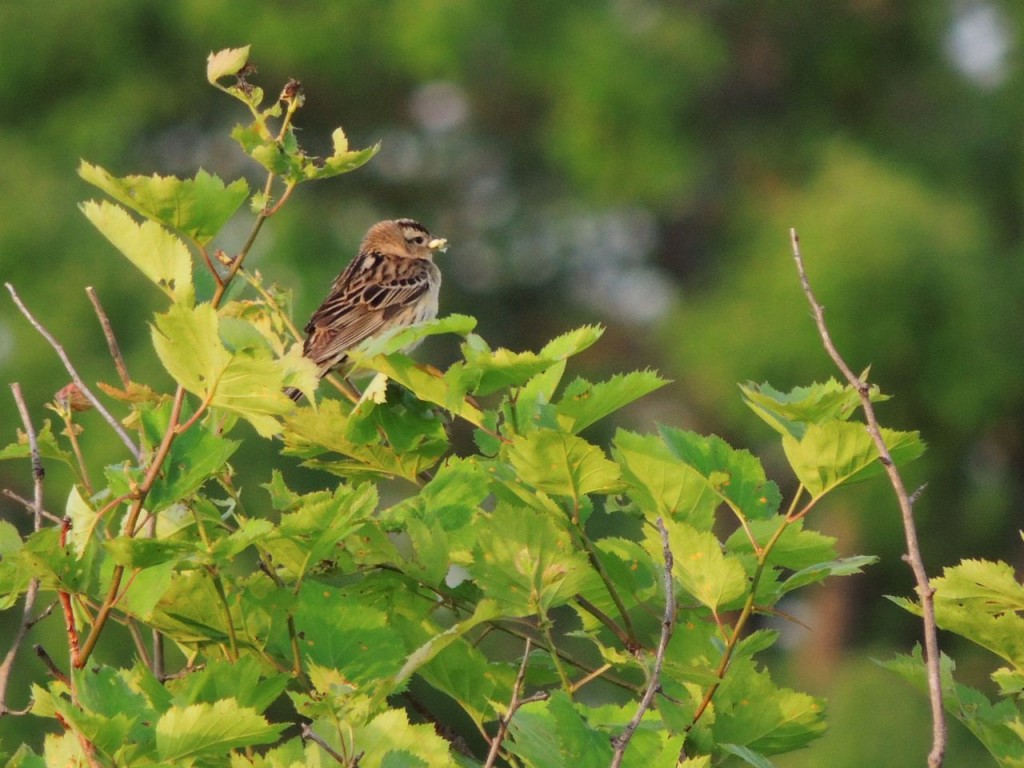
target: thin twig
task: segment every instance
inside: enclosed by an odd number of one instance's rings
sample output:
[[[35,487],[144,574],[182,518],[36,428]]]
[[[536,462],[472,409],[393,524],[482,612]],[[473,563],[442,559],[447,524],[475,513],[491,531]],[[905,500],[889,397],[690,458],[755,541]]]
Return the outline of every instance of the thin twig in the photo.
[[[512,695],[507,712],[503,717],[499,718],[498,730],[495,736],[491,741],[490,749],[483,768],[491,768],[494,764],[506,735],[510,722],[521,705],[520,694],[524,680],[531,648],[531,640],[527,638],[520,667],[513,686]]]
[[[579,593],[574,597],[580,607],[599,621],[604,625],[613,633],[626,648],[631,648],[635,647],[635,641],[606,614]]]
[[[10,489],[4,488],[0,493],[25,507],[30,512],[34,512],[34,503],[30,500],[26,499]],[[52,523],[60,523],[61,518],[43,509],[41,512],[43,518]]]
[[[655,522],[663,544],[664,570],[665,607],[662,624],[661,635],[649,681],[636,713],[621,734],[613,740],[614,752],[609,768],[616,768],[620,766],[629,743],[660,687],[660,677],[666,651],[673,632],[676,615],[676,605],[672,573],[674,560],[670,546],[668,530],[660,516]]]
[[[45,476],[35,430],[19,384],[15,382],[10,385],[29,443],[33,480],[34,492],[32,504],[33,518],[33,528],[36,532],[41,528],[43,517],[43,480]],[[32,579],[26,590],[21,620],[17,628],[10,648],[0,666],[0,715],[8,713],[6,697],[11,671],[18,652],[27,633],[36,620],[31,617],[39,589],[39,579]]]
[[[868,385],[854,373],[838,352],[831,338],[824,319],[824,309],[813,293],[804,266],[797,231],[791,228],[790,233],[793,254],[803,291],[811,307],[824,348],[832,360],[859,395],[867,423],[867,429],[879,452],[879,458],[889,478],[900,507],[907,550],[907,559],[913,572],[921,602],[924,636],[925,656],[932,714],[933,736],[928,761],[929,768],[939,768],[942,764],[946,748],[947,730],[942,699],[940,668],[940,656],[934,612],[933,597],[934,591],[930,584],[919,546],[913,514],[913,500],[908,494],[883,438],[872,404]]]
[[[304,740],[312,741],[319,746],[341,765],[348,765],[349,761],[342,755],[334,749],[320,736],[313,731],[307,723],[303,723],[301,727],[301,735]]]
[[[125,363],[108,317],[103,308],[93,287],[88,286],[85,290],[93,306],[101,325],[111,354],[123,386],[127,388],[131,381]]]
[[[37,656],[52,674],[54,678],[66,685],[70,685],[70,680],[67,674],[60,669],[42,645],[38,644],[34,646],[34,650]]]
[[[156,480],[163,465],[170,453],[185,397],[185,389],[179,385],[173,402],[169,425],[159,446],[154,454],[151,465],[141,483],[132,496],[133,501],[124,523],[124,529],[130,537],[136,535],[136,527],[146,499]],[[108,592],[96,615],[90,631],[74,664],[78,669],[84,667],[111,612],[122,595],[120,588],[125,566],[119,564],[114,567]]]
[[[61,345],[31,313],[21,299],[12,284],[5,282],[5,286],[11,295],[14,302],[21,312],[32,325],[48,342],[58,355],[72,379],[82,393],[103,417],[130,451],[137,461],[141,462],[142,456],[141,450],[135,444],[121,425],[109,412],[86,385],[78,373],[64,349]]]

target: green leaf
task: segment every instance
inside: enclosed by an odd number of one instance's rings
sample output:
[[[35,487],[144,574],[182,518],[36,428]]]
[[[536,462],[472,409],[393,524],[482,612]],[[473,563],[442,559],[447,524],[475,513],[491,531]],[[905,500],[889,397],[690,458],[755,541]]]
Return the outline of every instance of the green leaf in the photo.
[[[935,620],[940,628],[957,633],[1000,657],[1018,669],[1024,668],[1024,617],[1020,616],[1024,608],[1024,586],[1017,581],[1013,568],[1007,563],[968,559],[955,566],[944,569],[942,577],[933,579]]]
[[[365,599],[358,599],[335,587],[307,580],[302,586],[294,610],[294,623],[299,636],[299,648],[304,660],[340,671],[351,684],[362,686],[392,680],[402,665],[406,655],[405,647],[397,630],[390,624],[388,615],[366,604]],[[273,644],[286,659],[291,657],[290,639],[282,617]],[[389,689],[383,692],[387,696],[395,691]]]
[[[720,498],[700,473],[673,454],[663,441],[652,435],[640,435],[620,429],[614,439],[612,453],[621,466],[622,473],[629,486],[629,494],[637,503],[645,514],[653,520],[657,516],[686,521],[700,530],[710,530]]]
[[[350,437],[348,426],[349,415],[344,412],[342,403],[337,400],[324,400],[317,411],[307,407],[297,409],[287,418],[284,436],[285,454],[305,457],[307,466],[315,466],[351,479],[385,476],[401,477],[417,483],[418,474],[436,464],[436,452],[400,454],[391,446],[379,441],[364,444],[355,442]],[[348,458],[340,462],[323,456],[329,452],[340,454]]]
[[[184,763],[206,758],[216,758],[223,759],[225,752],[232,749],[272,743],[277,740],[286,726],[269,724],[263,717],[250,708],[242,707],[234,700],[225,699],[212,704],[204,703],[183,707],[174,706],[161,716],[156,725],[156,742],[159,758],[163,761]]]
[[[289,684],[289,675],[281,673],[267,677],[259,661],[254,656],[244,656],[234,662],[212,659],[206,662],[204,666],[173,682],[174,701],[181,706],[202,703],[215,704],[221,700],[232,699],[240,706],[262,713],[276,700]]]
[[[380,150],[381,146],[379,142],[363,150],[349,150],[347,138],[343,130],[339,127],[332,132],[333,153],[321,162],[307,162],[303,168],[303,177],[307,179],[324,179],[355,170],[363,165],[375,156]]]
[[[313,568],[337,555],[336,550],[342,541],[365,523],[374,511],[377,500],[376,488],[369,483],[354,487],[340,484],[333,492],[327,491],[313,492],[300,497],[295,511],[283,515],[275,531],[264,539],[263,544],[277,566],[285,570],[291,580],[301,579]]]
[[[471,332],[477,323],[476,319],[465,315],[453,314],[409,326],[396,327],[384,333],[370,337],[348,352],[357,363],[381,355],[387,355],[399,352],[421,341],[429,336],[449,334],[464,336]]]
[[[196,425],[178,436],[171,445],[170,454],[147,499],[147,509],[151,512],[157,512],[192,495],[223,468],[240,443],[220,437],[201,425]]]
[[[23,543],[20,535],[17,529],[10,523],[5,520],[0,520],[0,561],[12,555],[21,549]]]
[[[765,756],[746,747],[734,744],[722,743],[717,746],[724,752],[740,758],[743,762],[756,768],[773,768],[772,764]]]
[[[635,371],[627,374],[616,374],[606,381],[594,384],[581,378],[576,379],[566,389],[556,407],[557,413],[564,421],[567,429],[575,434],[608,415],[636,400],[670,383],[652,371]]]
[[[787,524],[783,517],[777,516],[766,520],[750,520],[745,528],[737,528],[726,541],[726,550],[736,554],[754,554],[754,546],[747,534],[748,530],[760,548],[766,546],[782,525],[787,526],[768,554],[767,564],[796,571],[834,560],[837,555],[835,547],[836,539],[814,530],[806,530],[802,519]]]
[[[940,659],[940,671],[943,705],[946,712],[960,720],[979,740],[995,759],[997,765],[1018,768],[1024,765],[1024,736],[1021,732],[1021,718],[1018,708],[1013,701],[1003,700],[994,704],[981,692],[955,681],[953,677],[954,662],[944,654]],[[877,663],[884,668],[901,676],[924,694],[928,693],[927,673],[919,646],[914,649],[913,655],[900,655],[891,660]]]
[[[137,537],[119,536],[102,542],[104,548],[111,556],[115,563],[131,568],[143,569],[169,562],[176,563],[195,554],[195,546],[189,542],[160,540]]]
[[[861,573],[864,567],[878,562],[879,558],[874,556],[853,556],[815,564],[801,569],[784,581],[780,587],[780,596],[793,590],[807,585],[821,581],[830,576],[843,576]]]
[[[622,487],[619,468],[615,463],[607,459],[599,448],[576,436],[545,429],[533,432],[524,437],[516,437],[508,450],[508,457],[520,480],[530,484],[541,491],[578,500],[584,495],[592,493],[610,493]]]
[[[553,361],[564,359],[578,354],[592,345],[604,334],[604,327],[587,325],[561,335],[550,341],[540,350],[539,355]]]
[[[574,551],[570,535],[555,524],[551,517],[531,510],[501,505],[494,510],[486,524],[480,527],[474,558],[467,568],[486,597],[495,601],[507,616],[523,616],[545,613],[552,608],[568,601],[578,592],[591,567],[583,553]]]
[[[677,429],[662,427],[660,431],[663,438],[674,454],[701,473],[715,492],[748,519],[762,519],[773,515],[778,509],[781,502],[781,494],[776,484],[768,480],[760,460],[748,451],[735,449],[719,437],[713,435],[707,437]]]
[[[439,736],[432,723],[411,725],[403,709],[391,709],[380,714],[367,724],[354,728],[353,741],[355,752],[364,754],[359,763],[366,766],[378,765],[382,768],[450,768],[453,764],[448,742]]]
[[[495,694],[499,689],[510,694],[515,671],[511,666],[492,664],[484,654],[464,639],[460,638],[449,645],[429,662],[417,670],[418,675],[434,688],[448,695],[480,725],[495,716],[493,703],[496,699]]]
[[[734,658],[727,675],[715,698],[715,721],[712,727],[715,743],[738,746],[762,755],[769,755],[792,751],[804,746],[824,733],[826,727],[823,702],[808,695],[777,686],[765,672],[758,672],[750,658]]]
[[[193,179],[182,179],[157,175],[116,177],[100,167],[81,162],[78,174],[86,181],[98,187],[119,202],[147,218],[182,233],[204,245],[214,238],[249,196],[249,189],[245,179],[239,179],[226,186],[219,177],[200,170]],[[102,232],[107,233],[86,209],[86,214]],[[107,235],[120,249],[125,250],[111,236]]]
[[[467,390],[479,395],[487,395],[508,387],[522,385],[536,375],[548,369],[557,362],[533,352],[514,352],[504,348],[493,350],[481,338],[475,337],[461,345],[465,363],[448,373],[449,378],[456,372]]]
[[[797,477],[816,500],[842,484],[866,478],[884,471],[877,447],[863,424],[840,421],[831,421],[824,424],[808,424],[801,440],[787,435],[783,439],[783,449]],[[900,432],[882,429],[882,437],[897,466],[923,454],[924,446],[916,432]]]
[[[78,465],[72,453],[61,448],[53,434],[50,420],[46,419],[37,431],[36,438],[37,446],[41,459],[50,459],[62,462],[74,472],[78,473]],[[20,429],[17,432],[18,438],[16,442],[9,444],[0,450],[0,459],[28,459],[32,456],[27,434]]]
[[[835,420],[846,421],[861,404],[860,395],[847,384],[842,384],[833,378],[823,383],[816,383],[806,387],[797,387],[787,393],[779,392],[767,384],[753,384],[739,385],[744,401],[753,411],[781,435],[801,439],[807,426],[813,424],[819,425]],[[869,394],[871,402],[887,401],[888,396],[882,395],[876,386],[871,385]]]
[[[217,52],[211,52],[208,57],[207,64],[207,79],[213,85],[217,85],[217,81],[226,76],[237,74],[247,63],[251,46],[223,49]]]
[[[665,521],[674,558],[673,572],[683,589],[704,605],[715,611],[745,594],[748,588],[748,579],[742,564],[736,557],[725,554],[719,541],[712,533],[698,530],[685,522]],[[662,542],[656,531],[648,531],[646,546],[651,555],[661,558]]]
[[[232,411],[247,419],[261,435],[270,436],[280,431],[279,417],[295,410],[293,402],[282,392],[286,382],[294,383],[296,375],[303,377],[305,386],[312,390],[316,379],[315,366],[304,358],[283,358],[275,360],[264,350],[254,350],[233,354],[226,349],[219,336],[219,321],[215,310],[207,303],[191,308],[175,304],[166,313],[157,315],[152,332],[154,346],[163,365],[179,384],[213,405]]]
[[[511,742],[508,746],[509,750],[531,768],[603,768],[611,763],[612,749],[609,734],[590,727],[564,692],[556,691],[547,701],[530,703],[518,710],[510,725]]]
[[[99,203],[90,200],[80,206],[89,221],[148,278],[153,282],[177,304],[191,305],[194,300],[191,257],[184,243],[158,223],[149,220],[139,224],[121,207],[105,201]]]

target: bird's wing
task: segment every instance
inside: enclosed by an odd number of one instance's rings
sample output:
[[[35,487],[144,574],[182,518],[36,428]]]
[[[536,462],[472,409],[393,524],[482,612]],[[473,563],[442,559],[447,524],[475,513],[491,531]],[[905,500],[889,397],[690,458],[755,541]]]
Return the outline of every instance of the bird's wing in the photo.
[[[308,335],[304,348],[305,354],[325,370],[340,363],[348,349],[391,325],[391,321],[405,309],[414,305],[431,287],[433,264],[427,260],[388,256],[377,253],[358,256],[335,282],[330,295],[316,311],[305,328]]]

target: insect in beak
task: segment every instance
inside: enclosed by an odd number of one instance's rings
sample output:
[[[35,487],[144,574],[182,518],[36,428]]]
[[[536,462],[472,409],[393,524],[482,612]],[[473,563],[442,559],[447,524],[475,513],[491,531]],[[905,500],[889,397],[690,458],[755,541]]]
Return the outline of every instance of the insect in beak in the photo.
[[[448,247],[448,241],[444,238],[434,238],[428,244],[428,248],[434,251],[445,252]]]

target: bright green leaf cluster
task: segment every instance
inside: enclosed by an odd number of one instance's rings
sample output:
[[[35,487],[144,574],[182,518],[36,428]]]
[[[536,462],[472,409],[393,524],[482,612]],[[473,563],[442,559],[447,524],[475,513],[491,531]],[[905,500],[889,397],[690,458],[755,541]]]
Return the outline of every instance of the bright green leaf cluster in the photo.
[[[750,629],[751,616],[772,613],[783,596],[828,577],[856,573],[871,557],[837,558],[834,540],[807,527],[810,512],[831,490],[879,471],[878,454],[863,426],[850,421],[859,396],[833,381],[781,394],[767,386],[743,388],[744,398],[777,432],[800,487],[788,505],[756,456],[721,439],[665,426],[648,435],[621,429],[603,446],[589,428],[668,383],[652,371],[626,372],[600,382],[565,377],[573,358],[598,341],[603,329],[589,325],[564,333],[535,352],[494,348],[475,332],[475,319],[455,314],[370,339],[348,353],[356,369],[373,375],[361,393],[317,397],[318,372],[296,343],[284,293],[243,268],[249,246],[297,184],[354,170],[377,150],[351,151],[341,128],[334,132],[332,157],[312,159],[299,146],[292,121],[304,98],[294,81],[269,108],[251,77],[248,47],[211,54],[206,71],[210,83],[245,104],[253,120],[232,132],[244,151],[269,172],[264,191],[251,196],[252,236],[239,254],[209,253],[205,247],[250,196],[244,180],[227,184],[201,170],[193,179],[113,175],[85,162],[79,173],[117,202],[86,202],[84,214],[172,302],[149,322],[156,354],[173,384],[106,386],[140,449],[124,461],[87,472],[96,437],[68,419],[61,439],[45,424],[36,439],[44,460],[70,465],[78,478],[62,496],[71,531],[43,525],[26,536],[0,521],[0,609],[11,609],[27,594],[61,595],[78,630],[68,650],[78,665],[70,680],[43,680],[32,686],[33,714],[54,727],[41,759],[24,747],[12,765],[83,764],[87,751],[110,764],[280,767],[344,762],[368,767],[480,765],[484,755],[463,756],[422,716],[429,703],[445,699],[476,732],[492,736],[513,701],[530,700],[514,714],[500,750],[524,766],[605,765],[648,686],[656,692],[626,753],[625,766],[652,764],[706,766],[736,757],[758,767],[817,738],[825,727],[821,701],[775,685],[759,656],[778,634]],[[241,442],[268,437],[286,458],[261,489],[238,489],[232,463]],[[460,357],[443,371],[415,362],[401,351],[427,336],[454,337]],[[1016,657],[1012,620],[993,615],[984,642]],[[886,432],[884,436],[897,463],[923,450],[915,433]],[[296,458],[322,477],[322,489],[299,493],[287,479]],[[124,624],[138,644],[125,652],[110,635],[107,619]],[[142,641],[158,632],[175,669],[165,669]],[[984,600],[1017,594],[1005,576],[985,582]],[[25,461],[29,442],[22,435],[0,458]],[[472,429],[475,449],[453,438],[455,422]],[[212,295],[197,289],[196,270],[210,272]],[[308,739],[281,734],[301,718]],[[999,678],[1007,690],[1021,686],[1009,667]],[[299,406],[283,393],[291,386],[307,397]],[[96,663],[95,647],[115,663]]]

